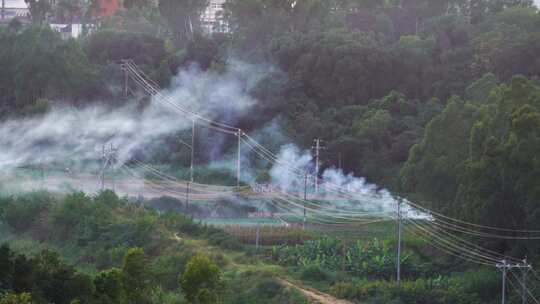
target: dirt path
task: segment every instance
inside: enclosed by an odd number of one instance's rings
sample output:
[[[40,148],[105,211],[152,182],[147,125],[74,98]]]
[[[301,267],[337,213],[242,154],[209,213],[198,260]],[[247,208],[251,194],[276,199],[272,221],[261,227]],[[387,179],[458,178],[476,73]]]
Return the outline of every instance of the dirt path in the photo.
[[[353,304],[352,302],[345,300],[338,299],[330,295],[314,289],[301,286],[290,281],[286,279],[275,277],[281,285],[288,288],[296,289],[304,296],[308,299],[310,303],[323,304]],[[173,237],[177,242],[181,242],[182,238],[178,234],[174,234]],[[215,249],[211,246],[206,247],[206,251],[212,251]],[[235,263],[235,262],[231,261],[231,263],[239,268],[241,266]],[[258,266],[253,266],[256,268]]]
[[[290,282],[284,279],[279,278],[279,282],[284,286],[296,289],[309,300],[313,303],[326,304],[354,304],[346,300],[341,300],[336,298],[332,296],[310,288],[301,287]]]

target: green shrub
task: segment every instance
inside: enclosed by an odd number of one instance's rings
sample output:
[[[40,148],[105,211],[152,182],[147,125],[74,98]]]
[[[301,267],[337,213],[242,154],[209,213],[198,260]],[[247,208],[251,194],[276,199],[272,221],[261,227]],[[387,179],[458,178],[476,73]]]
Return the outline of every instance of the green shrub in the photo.
[[[177,212],[173,212],[169,211],[161,215],[159,219],[168,229],[179,232],[194,236],[199,235],[203,232],[204,229],[192,219],[189,217]]]
[[[265,271],[247,271],[229,274],[230,280],[227,285],[226,293],[224,299],[224,304],[306,304],[308,303],[303,296],[293,289],[285,288],[276,281],[272,273]]]
[[[139,247],[143,248],[147,250],[151,249],[154,244],[153,240],[156,235],[158,235],[157,220],[154,216],[150,215],[140,216],[135,219],[129,223],[126,232],[125,236],[125,240],[130,246],[135,247]]]
[[[266,278],[259,282],[256,286],[256,291],[261,297],[266,298],[271,298],[281,293],[283,289],[282,285],[281,285],[273,279],[269,278]]]
[[[1,213],[1,217],[14,231],[19,233],[27,231],[39,218],[43,211],[47,210],[52,199],[51,196],[43,192],[33,192],[28,194],[16,197],[4,198],[1,202],[2,207],[0,209]]]
[[[55,237],[59,242],[64,243],[70,240],[76,241],[77,245],[84,246],[99,241],[103,243],[110,241],[112,232],[114,231],[113,204],[109,205],[105,199],[109,198],[114,201],[118,197],[109,191],[104,191],[94,199],[82,192],[77,192],[66,195],[63,200],[55,205],[49,214],[49,218]]]
[[[356,283],[346,282],[335,283],[330,289],[330,293],[339,298],[351,299],[364,303],[404,303],[427,304],[469,304],[488,303],[492,301],[497,292],[493,293],[489,299],[484,300],[480,300],[477,295],[475,290],[464,288],[462,282],[453,277],[439,277],[432,278],[424,278],[416,280],[403,280],[400,289],[395,283],[390,281],[374,280],[364,280]]]
[[[344,299],[353,299],[357,298],[357,290],[356,286],[352,283],[348,282],[339,282],[335,284],[330,288],[330,293],[336,297]]]
[[[11,293],[6,295],[0,299],[0,304],[30,304],[34,303],[32,295],[29,293],[23,293],[17,294]]]
[[[122,275],[123,285],[126,291],[128,302],[133,303],[147,303],[148,297],[149,297],[148,292],[154,283],[152,280],[149,280],[149,270],[148,259],[142,248],[130,248],[127,253],[124,259],[124,263],[122,269],[123,277]]]
[[[208,257],[202,254],[198,254],[191,258],[186,267],[186,269],[179,279],[180,286],[187,299],[193,303],[208,304],[217,303],[221,298],[223,288],[222,273],[218,266],[213,263]]]
[[[96,290],[97,296],[100,302],[107,303],[125,303],[126,298],[126,294],[123,285],[123,274],[121,269],[114,268],[109,270],[100,272],[94,279],[94,283]]]
[[[149,298],[150,303],[169,304],[188,304],[188,302],[180,295],[181,294],[168,292],[162,288],[158,286],[159,287],[154,287],[150,292],[150,300]]]
[[[318,281],[324,281],[328,279],[328,275],[318,266],[316,265],[310,265],[303,269],[301,273],[301,277],[303,280]]]
[[[96,204],[103,204],[113,208],[122,205],[126,203],[126,201],[122,199],[120,199],[116,193],[114,191],[110,190],[105,190],[100,192],[99,192],[97,196],[93,199]]]
[[[178,286],[177,282],[179,275],[183,273],[189,260],[194,256],[193,252],[187,250],[183,250],[183,251],[175,253],[172,255],[162,255],[157,258],[153,263],[151,268],[152,268],[153,277],[160,283],[162,287],[168,290],[175,290]]]
[[[224,249],[231,250],[239,250],[243,248],[242,244],[238,240],[226,233],[221,230],[216,229],[212,228],[207,228],[209,229],[206,235],[208,241],[211,245],[218,246]]]
[[[121,266],[123,259],[129,248],[123,244],[118,246],[107,249],[102,249],[97,252],[95,258],[95,264],[98,269],[106,269],[112,267],[117,267]]]
[[[222,267],[226,266],[227,262],[227,261],[224,255],[220,252],[215,252],[210,255],[211,260],[215,263],[220,267]]]
[[[500,293],[500,273],[492,269],[481,268],[476,270],[466,272],[454,275],[452,279],[453,283],[461,287],[465,294],[476,294],[482,303],[486,303],[493,299],[493,295]]]

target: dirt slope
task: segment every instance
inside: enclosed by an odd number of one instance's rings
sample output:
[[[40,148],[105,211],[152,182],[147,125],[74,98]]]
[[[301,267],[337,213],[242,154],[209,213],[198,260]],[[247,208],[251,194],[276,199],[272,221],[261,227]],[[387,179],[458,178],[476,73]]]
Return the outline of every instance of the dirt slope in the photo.
[[[326,304],[353,304],[352,302],[345,300],[341,300],[329,295],[313,289],[309,289],[304,287],[301,287],[288,281],[284,279],[279,279],[279,281],[283,286],[296,289],[313,303]]]

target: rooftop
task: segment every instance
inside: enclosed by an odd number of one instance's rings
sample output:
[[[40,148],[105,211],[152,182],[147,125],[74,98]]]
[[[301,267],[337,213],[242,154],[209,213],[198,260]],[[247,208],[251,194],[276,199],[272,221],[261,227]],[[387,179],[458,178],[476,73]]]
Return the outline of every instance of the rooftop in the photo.
[[[14,9],[27,9],[28,7],[24,0],[4,0],[4,6],[5,8]]]

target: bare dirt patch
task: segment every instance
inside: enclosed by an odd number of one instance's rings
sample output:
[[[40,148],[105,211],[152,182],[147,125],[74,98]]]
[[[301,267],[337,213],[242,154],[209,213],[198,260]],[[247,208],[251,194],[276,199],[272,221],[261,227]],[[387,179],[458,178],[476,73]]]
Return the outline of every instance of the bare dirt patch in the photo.
[[[299,286],[295,284],[284,279],[279,279],[279,281],[283,286],[296,289],[309,300],[313,303],[326,304],[353,304],[352,302],[345,300],[338,299],[332,296],[314,289]]]

